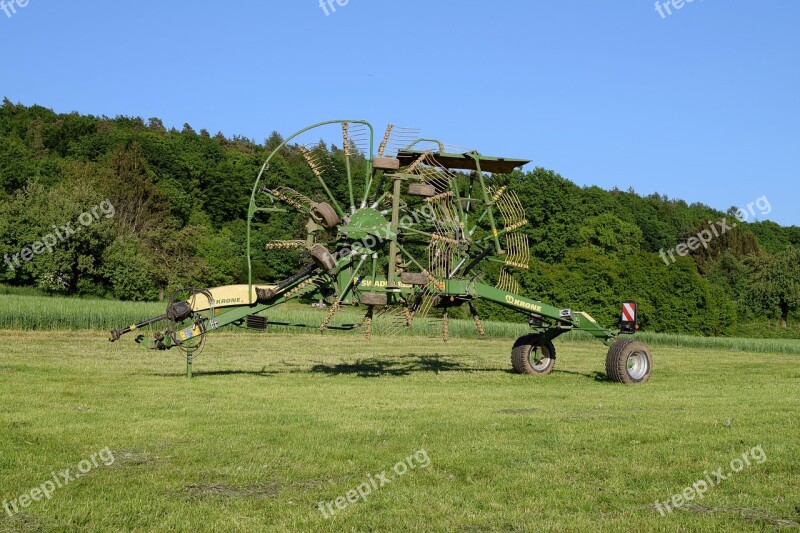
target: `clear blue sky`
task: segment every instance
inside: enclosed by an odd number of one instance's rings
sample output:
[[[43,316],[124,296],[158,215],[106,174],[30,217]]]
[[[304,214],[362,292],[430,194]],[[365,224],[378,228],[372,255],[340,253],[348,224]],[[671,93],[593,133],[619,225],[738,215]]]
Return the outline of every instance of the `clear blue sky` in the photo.
[[[596,1],[353,0],[326,16],[316,0],[165,1],[31,0],[10,18],[0,10],[0,94],[28,105],[36,103],[59,111],[163,118],[165,124],[242,135],[262,142],[273,129],[287,135],[311,123],[331,118],[365,118],[381,130],[386,122],[422,128],[423,133],[494,155],[527,158],[576,182],[665,194],[724,210],[767,196],[774,210],[766,218],[800,226],[800,105],[800,3],[787,1],[695,0],[662,19],[651,0]]]

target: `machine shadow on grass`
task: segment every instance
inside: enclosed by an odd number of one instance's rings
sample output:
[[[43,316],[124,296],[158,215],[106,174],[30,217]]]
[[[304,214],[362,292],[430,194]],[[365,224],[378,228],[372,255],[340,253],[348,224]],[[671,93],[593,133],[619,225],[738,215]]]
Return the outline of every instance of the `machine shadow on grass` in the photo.
[[[246,375],[262,377],[270,377],[274,375],[280,374],[283,372],[265,369],[268,367],[262,367],[262,369],[258,371],[236,370],[224,370],[202,371],[194,371],[192,377],[195,378],[212,377],[225,376]],[[160,377],[186,377],[185,372],[174,372],[170,373],[158,373],[153,375]]]
[[[588,373],[578,372],[566,370],[553,370],[553,374],[566,374],[579,376],[592,379],[597,382],[606,382],[610,383],[612,382],[604,372],[595,371]]]
[[[354,362],[347,362],[332,364],[317,363],[309,369],[305,368],[292,368],[288,370],[267,370],[266,365],[260,370],[215,370],[194,372],[193,377],[198,378],[242,375],[246,376],[269,377],[282,374],[299,373],[319,373],[333,375],[356,375],[360,377],[371,378],[385,376],[406,376],[416,373],[467,372],[482,372],[515,373],[511,370],[500,368],[485,368],[475,367],[438,355],[425,355],[409,354],[399,360],[396,356],[378,357],[359,359]],[[566,370],[553,370],[553,374],[564,374],[578,376],[607,384],[611,382],[603,372],[595,371],[589,373]],[[185,373],[177,372],[153,374],[159,377],[185,377]],[[284,362],[285,366],[296,366]]]
[[[431,373],[449,372],[486,371],[506,373],[510,370],[495,368],[475,368],[439,355],[425,355],[407,354],[409,355],[399,360],[390,355],[383,358],[374,358],[360,359],[351,363],[327,364],[317,364],[312,367],[311,372],[338,375],[354,374],[360,377],[405,376],[415,373],[433,372]]]

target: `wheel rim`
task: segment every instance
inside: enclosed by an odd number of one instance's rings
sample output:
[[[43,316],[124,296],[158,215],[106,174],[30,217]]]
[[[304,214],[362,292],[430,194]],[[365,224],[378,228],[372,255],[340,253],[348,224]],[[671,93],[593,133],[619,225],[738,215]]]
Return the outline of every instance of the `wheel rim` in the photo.
[[[533,347],[529,355],[529,361],[533,369],[538,372],[546,370],[549,365],[551,360],[549,354],[550,353],[545,353],[545,349],[537,347]]]
[[[649,368],[649,363],[645,353],[638,351],[628,356],[627,363],[627,371],[630,377],[634,380],[641,380],[647,375]]]

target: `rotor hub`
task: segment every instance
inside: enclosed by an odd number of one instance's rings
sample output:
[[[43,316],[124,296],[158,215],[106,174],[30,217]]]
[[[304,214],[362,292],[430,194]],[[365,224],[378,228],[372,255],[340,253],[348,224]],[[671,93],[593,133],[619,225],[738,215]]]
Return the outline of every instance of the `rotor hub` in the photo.
[[[390,222],[381,212],[373,208],[366,207],[357,210],[354,214],[350,216],[348,223],[339,227],[339,233],[350,239],[359,240],[363,240],[371,236],[377,237],[383,240],[391,240],[395,238],[396,234],[392,231]]]

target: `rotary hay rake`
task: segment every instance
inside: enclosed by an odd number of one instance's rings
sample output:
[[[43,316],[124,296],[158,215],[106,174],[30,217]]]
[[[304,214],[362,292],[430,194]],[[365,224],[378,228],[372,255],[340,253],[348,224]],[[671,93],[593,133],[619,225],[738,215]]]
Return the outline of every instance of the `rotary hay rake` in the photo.
[[[485,156],[474,150],[450,147],[435,139],[420,138],[415,130],[389,126],[375,151],[374,129],[367,121],[337,120],[316,124],[292,135],[270,153],[253,185],[247,216],[247,245],[248,283],[207,289],[187,289],[172,296],[164,315],[110,333],[112,343],[130,332],[159,327],[151,337],[138,333],[135,342],[154,350],[178,349],[187,356],[187,373],[191,378],[193,357],[199,353],[209,332],[228,325],[265,330],[270,322],[261,313],[295,299],[317,300],[329,309],[318,329],[362,329],[369,340],[377,318],[388,325],[384,333],[392,334],[422,318],[440,321],[443,339],[449,339],[448,320],[452,309],[466,306],[481,336],[485,331],[474,302],[480,299],[511,309],[526,317],[532,332],[517,339],[510,354],[513,370],[519,374],[544,375],[551,373],[557,356],[552,340],[569,331],[584,331],[610,346],[605,363],[609,380],[629,384],[647,382],[653,369],[650,349],[641,341],[630,336],[638,330],[636,302],[624,302],[618,333],[600,326],[588,313],[558,308],[520,294],[520,287],[512,271],[528,268],[531,259],[527,236],[521,231],[529,224],[519,197],[507,186],[505,177],[529,162],[525,160]],[[270,223],[270,215],[295,211],[306,221],[301,235],[287,227],[286,239],[266,243],[266,252],[298,250],[301,268],[295,275],[274,284],[254,281],[254,235]],[[278,155],[303,158],[311,171],[302,192],[286,186],[284,165],[276,164]],[[329,150],[320,142],[303,146],[298,140],[334,127],[343,147]],[[366,309],[363,318],[355,324],[333,324],[338,311],[348,305]]]

